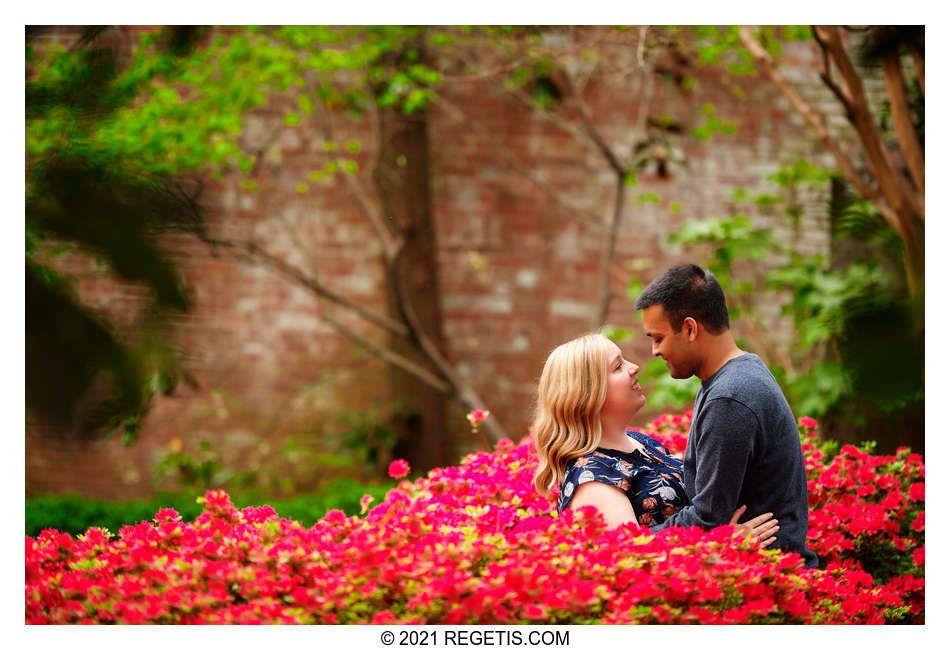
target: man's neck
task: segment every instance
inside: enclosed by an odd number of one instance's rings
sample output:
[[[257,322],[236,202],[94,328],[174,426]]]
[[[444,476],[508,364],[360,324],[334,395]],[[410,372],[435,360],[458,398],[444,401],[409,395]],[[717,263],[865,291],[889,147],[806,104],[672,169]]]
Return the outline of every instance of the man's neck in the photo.
[[[710,346],[710,350],[696,375],[703,382],[713,375],[729,361],[740,356],[745,353],[737,347],[730,331],[727,331],[717,336],[711,337]]]

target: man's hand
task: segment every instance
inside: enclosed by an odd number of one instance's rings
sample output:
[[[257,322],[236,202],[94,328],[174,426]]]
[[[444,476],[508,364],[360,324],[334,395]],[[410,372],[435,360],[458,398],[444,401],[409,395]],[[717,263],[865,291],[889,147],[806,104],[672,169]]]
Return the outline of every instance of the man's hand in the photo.
[[[774,535],[779,529],[778,523],[776,519],[770,519],[773,513],[765,513],[741,524],[737,524],[739,517],[746,511],[746,506],[742,504],[734,513],[728,524],[734,525],[742,531],[758,540],[761,547],[766,547],[773,543],[776,539]]]

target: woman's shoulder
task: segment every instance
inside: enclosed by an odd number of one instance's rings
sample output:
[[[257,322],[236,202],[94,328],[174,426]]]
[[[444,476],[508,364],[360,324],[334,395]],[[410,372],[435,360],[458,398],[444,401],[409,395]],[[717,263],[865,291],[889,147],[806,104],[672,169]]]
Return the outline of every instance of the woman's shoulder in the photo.
[[[636,475],[637,469],[633,464],[604,452],[595,450],[569,463],[560,490],[558,505],[558,512],[562,511],[572,497],[576,489],[587,483],[593,482],[604,483],[619,488],[625,492],[630,488],[632,475]]]

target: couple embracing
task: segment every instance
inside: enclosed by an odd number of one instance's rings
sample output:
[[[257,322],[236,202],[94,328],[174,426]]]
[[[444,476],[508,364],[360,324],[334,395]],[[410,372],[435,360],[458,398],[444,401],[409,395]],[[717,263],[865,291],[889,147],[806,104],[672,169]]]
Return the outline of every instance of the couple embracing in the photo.
[[[818,566],[817,556],[804,545],[808,522],[807,493],[803,454],[794,417],[774,377],[757,355],[739,350],[731,334],[724,293],[713,275],[694,264],[672,267],[647,286],[634,305],[642,311],[645,334],[652,339],[652,353],[664,359],[672,377],[682,379],[696,375],[702,383],[695,400],[684,460],[673,457],[665,445],[626,426],[647,400],[637,378],[640,366],[623,358],[621,350],[606,337],[593,333],[558,346],[546,360],[540,379],[534,433],[540,463],[533,483],[542,493],[559,486],[558,511],[590,505],[598,509],[611,527],[634,520],[656,531],[671,526],[711,528],[734,523],[765,545],[800,554],[808,568]],[[739,524],[745,513],[757,515]]]

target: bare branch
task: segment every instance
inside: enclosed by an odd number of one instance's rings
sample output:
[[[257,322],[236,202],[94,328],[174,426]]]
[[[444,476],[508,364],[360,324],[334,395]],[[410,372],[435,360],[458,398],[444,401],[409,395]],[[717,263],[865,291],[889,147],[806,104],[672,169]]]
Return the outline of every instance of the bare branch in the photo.
[[[836,96],[845,109],[848,114],[853,111],[851,100],[849,96],[835,81],[831,75],[831,70],[829,64],[829,57],[827,49],[819,42],[821,53],[821,61],[820,76],[825,84]]]
[[[807,103],[780,73],[771,57],[758,42],[749,26],[740,26],[739,31],[740,40],[783,94],[812,127],[820,139],[834,156],[841,172],[865,198],[873,203],[887,223],[898,233],[904,243],[906,276],[911,293],[917,295],[923,288],[923,246],[912,215],[914,194],[909,191],[909,184],[898,171],[885,152],[881,134],[868,107],[861,83],[842,44],[836,28],[816,26],[813,31],[820,47],[826,50],[840,71],[852,94],[852,111],[847,114],[861,141],[880,191],[865,182],[829,132],[823,116]],[[922,211],[916,215],[922,221]]]
[[[617,234],[622,217],[626,186],[624,175],[618,174],[615,192],[615,200],[610,220],[605,229],[603,243],[603,249],[601,265],[601,296],[596,317],[596,327],[602,327],[606,322],[609,305],[613,296],[610,290],[610,278],[615,252]]]
[[[256,177],[260,170],[260,164],[266,151],[274,144],[284,128],[282,123],[278,123],[277,127],[273,129],[260,145],[260,146],[252,148],[251,154],[253,158],[252,168],[246,173],[250,177]]]
[[[898,228],[899,222],[896,216],[878,192],[863,180],[829,132],[823,116],[804,100],[800,94],[784,79],[775,66],[774,62],[766,51],[757,41],[748,26],[740,26],[739,31],[740,39],[745,47],[753,56],[782,93],[814,129],[819,138],[832,153],[842,173],[858,190],[867,199],[873,201],[892,226]]]
[[[532,184],[534,188],[556,203],[573,217],[593,226],[600,226],[604,220],[601,215],[590,210],[571,204],[560,194],[553,191],[548,184],[540,179],[534,161],[518,156],[519,151],[508,147],[500,147],[495,150],[496,154],[503,156],[506,169],[512,174],[505,174],[504,178],[511,178],[515,176]],[[478,121],[469,121],[464,112],[441,95],[437,95],[434,99],[433,104],[450,113],[457,121],[466,123],[469,129],[486,138],[497,136],[490,132]]]
[[[411,300],[406,282],[406,274],[400,273],[397,267],[394,274],[394,283],[399,303],[413,336],[422,351],[448,381],[457,396],[469,410],[479,409],[487,410],[480,398],[468,387],[423,328]],[[485,422],[486,430],[495,442],[506,436],[505,432],[493,418]]]
[[[337,331],[387,362],[407,372],[443,393],[450,393],[452,388],[441,379],[417,364],[388,348],[377,344],[340,323],[331,316],[324,314],[321,318]]]
[[[284,276],[309,290],[317,296],[352,312],[369,322],[396,336],[407,337],[410,333],[403,324],[372,312],[328,289],[313,278],[308,276],[300,269],[266,251],[253,242],[234,241],[207,237],[201,237],[210,247],[228,249],[241,258],[262,262]]]
[[[636,55],[638,67],[643,68],[645,64],[644,54],[647,36],[648,26],[641,26],[639,29],[637,51]]]
[[[355,200],[360,210],[372,228],[383,249],[384,260],[387,266],[392,263],[403,243],[400,237],[394,236],[392,230],[386,224],[383,216],[365,188],[355,176],[339,168],[336,173],[343,179],[344,183]],[[329,141],[335,141],[335,135],[332,116],[321,104],[320,109],[323,115],[321,123],[324,138]],[[375,114],[370,119],[371,123],[375,124]],[[378,164],[378,160],[374,165],[374,171]]]
[[[848,117],[863,145],[868,161],[879,187],[890,205],[899,216],[902,202],[910,200],[910,193],[901,186],[902,177],[893,161],[887,152],[882,135],[867,101],[862,82],[855,69],[841,39],[837,26],[816,26],[813,31],[818,42],[825,49],[847,85],[851,102]],[[903,224],[902,230],[907,230],[907,224]]]
[[[526,99],[520,91],[512,91],[511,95],[524,105],[530,111],[534,114],[540,116],[559,128],[569,133],[581,141],[588,141],[584,130],[571,122],[564,119],[552,112],[541,109],[533,103],[530,99]]]
[[[589,108],[581,95],[568,77],[568,82],[571,86],[572,94],[577,102],[578,107],[584,126],[584,130],[589,138],[595,145],[616,174],[622,175],[626,173],[626,166],[619,159],[604,139],[594,124],[591,116]]]
[[[911,52],[921,90],[921,94],[924,95],[924,76],[925,70],[923,54],[915,48],[911,48]]]
[[[394,236],[391,231],[386,225],[384,219],[375,203],[369,197],[367,192],[353,175],[343,171],[339,172],[363,214],[373,229],[383,248],[383,252],[387,265],[392,263],[404,243],[402,237]]]
[[[904,83],[904,78],[899,57],[896,53],[885,55],[883,62],[885,77],[885,82],[890,99],[891,112],[898,141],[903,152],[912,178],[919,192],[924,193],[924,157],[912,123]]]

